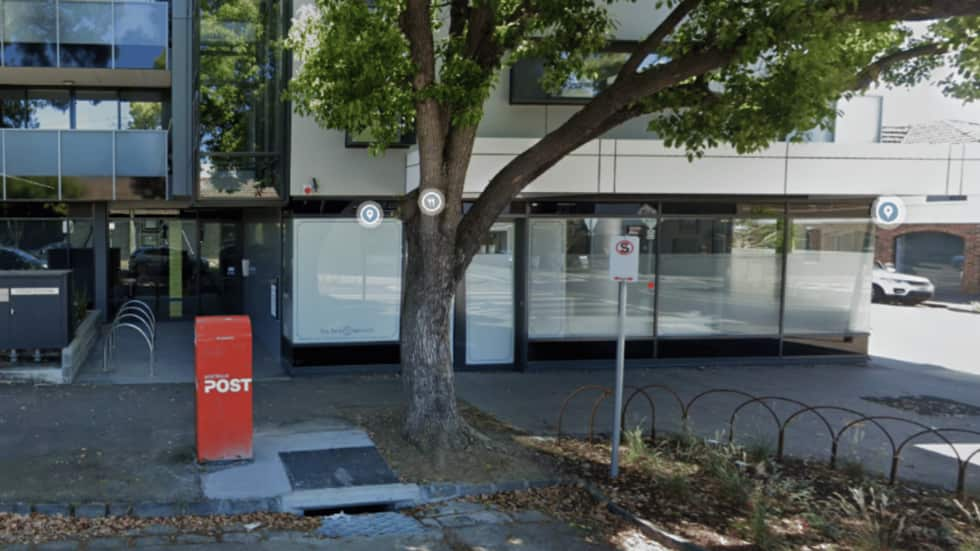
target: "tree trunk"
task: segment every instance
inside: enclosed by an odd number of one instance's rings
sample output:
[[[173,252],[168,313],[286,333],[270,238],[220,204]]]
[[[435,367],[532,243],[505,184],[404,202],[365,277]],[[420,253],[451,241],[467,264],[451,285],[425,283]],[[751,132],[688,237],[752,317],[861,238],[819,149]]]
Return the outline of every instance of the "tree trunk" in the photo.
[[[406,247],[401,314],[401,365],[403,384],[408,400],[408,408],[404,428],[405,437],[423,450],[438,452],[447,449],[465,447],[471,440],[471,432],[459,413],[456,400],[451,351],[451,320],[456,283],[453,274],[453,243],[439,229],[443,216],[432,217],[417,213],[403,223]]]

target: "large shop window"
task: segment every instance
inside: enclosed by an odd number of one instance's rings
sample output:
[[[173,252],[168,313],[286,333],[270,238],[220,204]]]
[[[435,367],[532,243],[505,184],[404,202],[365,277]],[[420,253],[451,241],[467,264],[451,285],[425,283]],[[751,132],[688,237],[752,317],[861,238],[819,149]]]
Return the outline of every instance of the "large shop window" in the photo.
[[[353,220],[297,219],[293,223],[294,344],[327,344],[398,341],[399,335],[399,315],[401,295],[402,237],[401,222],[397,220],[385,221],[379,228],[365,229]]]
[[[474,257],[467,271],[465,283],[466,295],[466,363],[471,365],[482,364],[509,364],[514,362],[514,245],[515,235],[513,223],[498,223],[493,226]]]
[[[860,335],[870,332],[871,279],[873,262],[873,225],[866,219],[809,219],[795,218],[790,226],[792,247],[788,255],[784,329],[785,335]]]
[[[530,220],[529,281],[529,335],[531,339],[594,338],[612,339],[616,337],[618,292],[617,283],[609,278],[609,250],[613,236],[626,234],[640,237],[640,282],[628,286],[627,323],[627,336],[653,338],[654,292],[645,284],[655,278],[655,257],[656,219],[573,218],[575,219]]]
[[[779,331],[780,284],[782,267],[781,250],[783,226],[779,219],[699,218],[664,218],[661,228],[660,287],[658,330],[659,336],[777,336]]]

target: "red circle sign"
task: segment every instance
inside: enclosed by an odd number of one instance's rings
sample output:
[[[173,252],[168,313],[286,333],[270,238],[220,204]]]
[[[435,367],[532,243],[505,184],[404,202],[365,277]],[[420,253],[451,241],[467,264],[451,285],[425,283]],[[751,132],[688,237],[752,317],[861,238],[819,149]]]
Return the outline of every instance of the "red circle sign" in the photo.
[[[632,254],[634,249],[634,246],[632,242],[628,240],[622,240],[616,243],[615,249],[618,254],[625,256]]]

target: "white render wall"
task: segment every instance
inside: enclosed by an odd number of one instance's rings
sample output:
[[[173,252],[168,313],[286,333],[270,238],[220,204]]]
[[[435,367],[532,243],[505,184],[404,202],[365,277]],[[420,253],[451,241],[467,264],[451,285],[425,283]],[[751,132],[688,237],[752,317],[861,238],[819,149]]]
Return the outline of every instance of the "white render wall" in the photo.
[[[920,144],[863,144],[777,143],[758,153],[740,156],[731,148],[710,149],[703,158],[690,161],[682,150],[666,148],[660,140],[595,140],[584,145],[539,178],[526,189],[525,196],[558,193],[605,194],[627,193],[686,194],[819,195],[953,195],[969,193],[980,186],[980,146]],[[534,143],[533,139],[479,138],[476,143],[465,189],[468,194],[478,194],[498,170],[519,153]],[[411,152],[407,160],[406,191],[418,186],[417,153]]]

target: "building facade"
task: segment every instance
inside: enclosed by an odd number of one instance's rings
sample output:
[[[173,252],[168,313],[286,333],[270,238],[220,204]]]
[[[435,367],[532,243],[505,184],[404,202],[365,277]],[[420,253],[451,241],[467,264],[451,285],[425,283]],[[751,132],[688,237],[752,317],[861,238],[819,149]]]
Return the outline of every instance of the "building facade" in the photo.
[[[300,372],[348,365],[397,365],[402,248],[400,223],[392,215],[378,229],[363,229],[353,218],[358,203],[375,199],[393,214],[396,201],[418,185],[418,160],[410,141],[374,158],[356,136],[319,127],[280,100],[292,62],[274,46],[303,0],[197,0],[144,1],[0,0],[0,168],[3,190],[0,206],[0,269],[72,269],[73,303],[110,315],[125,301],[134,297],[149,303],[159,318],[184,323],[200,314],[248,314],[258,348]],[[842,137],[871,131],[860,114],[844,115],[836,132],[808,132],[803,143],[779,143],[749,156],[718,148],[693,163],[646,132],[644,120],[631,121],[576,151],[528,187],[488,234],[457,295],[454,334],[456,367],[522,369],[553,361],[597,361],[614,357],[616,292],[606,275],[610,237],[623,233],[640,237],[642,282],[629,288],[628,357],[643,361],[831,356],[860,357],[867,351],[870,273],[875,251],[869,206],[877,195],[943,194],[951,187],[980,194],[980,145],[852,143]],[[528,61],[504,73],[488,101],[466,185],[467,199],[475,198],[497,168],[570,116],[595,88],[574,78],[559,96],[546,95],[535,82],[541,67]],[[653,23],[654,1],[617,5],[618,41],[638,40]]]

